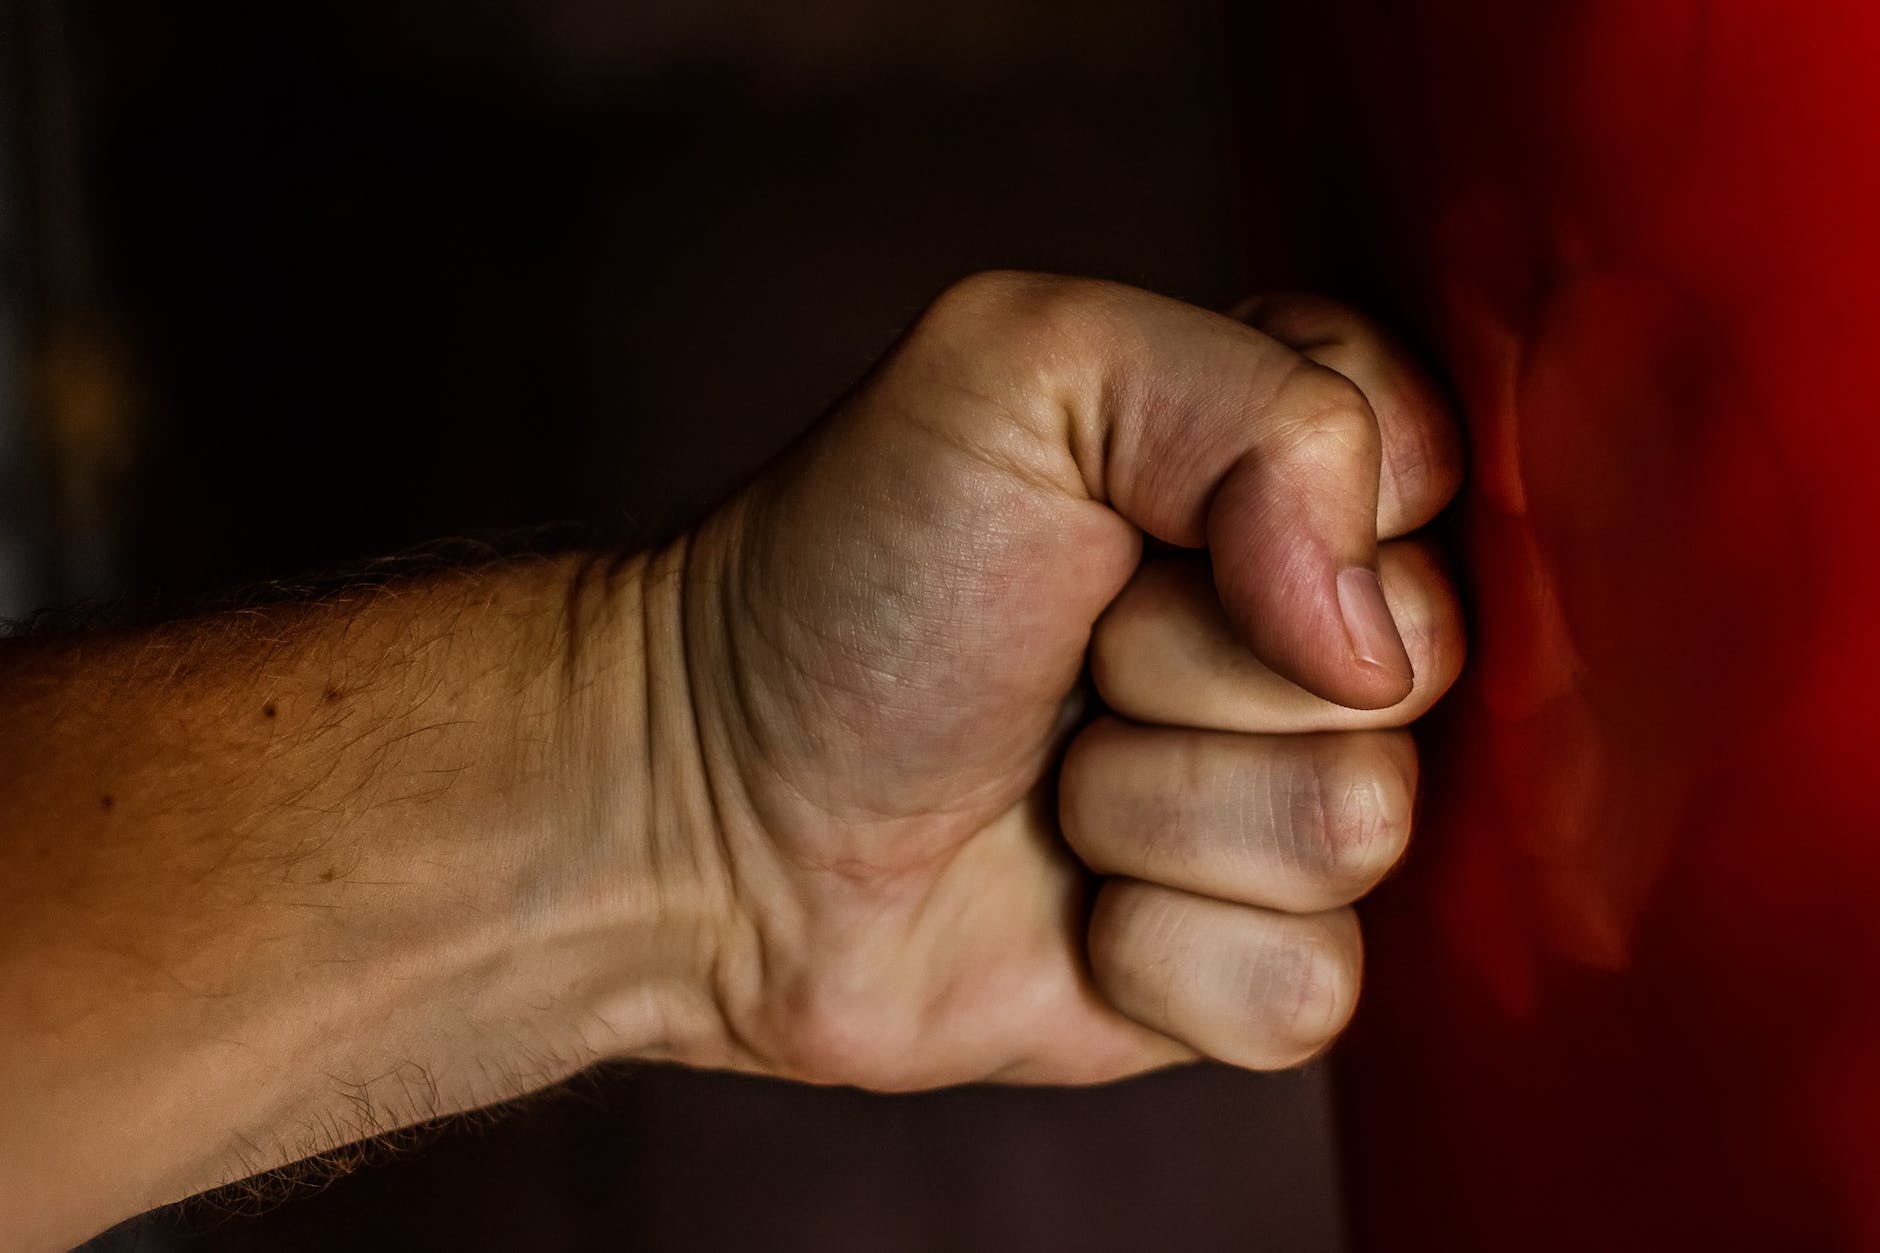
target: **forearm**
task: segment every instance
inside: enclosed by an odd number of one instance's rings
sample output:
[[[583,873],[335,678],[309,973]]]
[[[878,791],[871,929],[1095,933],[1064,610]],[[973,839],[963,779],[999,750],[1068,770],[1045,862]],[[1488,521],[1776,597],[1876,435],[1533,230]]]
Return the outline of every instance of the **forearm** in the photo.
[[[131,634],[0,644],[0,1179],[0,1231],[34,1244],[68,1242],[136,1211],[398,1126],[497,1101],[555,1082],[601,1057],[679,1055],[710,1028],[700,974],[708,946],[708,885],[670,852],[686,763],[661,762],[663,793],[655,795],[655,758],[683,751],[684,673],[675,633],[677,585],[671,556],[605,576],[573,559],[513,564]]]

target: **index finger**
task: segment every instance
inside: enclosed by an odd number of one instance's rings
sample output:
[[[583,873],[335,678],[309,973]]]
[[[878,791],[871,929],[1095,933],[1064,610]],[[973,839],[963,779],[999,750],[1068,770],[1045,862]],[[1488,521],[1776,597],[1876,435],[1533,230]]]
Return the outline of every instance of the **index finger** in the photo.
[[[1381,447],[1377,532],[1379,539],[1397,538],[1427,524],[1449,503],[1459,488],[1463,471],[1462,439],[1444,396],[1416,357],[1377,323],[1335,301],[1307,293],[1283,292],[1250,297],[1230,310],[1231,315],[1351,381],[1363,393],[1377,421]]]

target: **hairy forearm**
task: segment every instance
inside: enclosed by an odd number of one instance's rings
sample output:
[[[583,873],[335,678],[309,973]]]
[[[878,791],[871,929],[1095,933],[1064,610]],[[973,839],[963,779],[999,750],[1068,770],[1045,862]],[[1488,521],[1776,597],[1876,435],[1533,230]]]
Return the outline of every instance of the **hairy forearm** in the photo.
[[[655,758],[684,752],[684,668],[676,642],[676,555],[610,573],[574,558],[509,564],[130,633],[0,643],[0,1179],[0,1231],[31,1244],[68,1242],[141,1209],[402,1125],[521,1095],[604,1057],[679,1055],[710,1027],[703,985],[709,890],[671,852],[672,786],[684,787],[685,763],[659,762],[667,795],[654,793]]]

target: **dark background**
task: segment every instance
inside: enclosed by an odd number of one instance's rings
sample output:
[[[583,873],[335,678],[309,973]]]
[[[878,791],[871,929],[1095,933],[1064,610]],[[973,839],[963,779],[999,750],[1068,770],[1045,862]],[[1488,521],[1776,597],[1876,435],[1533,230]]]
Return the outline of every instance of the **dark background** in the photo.
[[[1098,274],[1217,306],[1258,285],[1341,282],[1341,265],[1311,254],[1302,219],[1359,215],[1335,154],[1308,183],[1277,172],[1308,167],[1338,115],[1300,50],[1297,17],[1194,0],[645,3],[405,0],[251,4],[18,0],[6,6],[0,249],[0,613],[96,596],[173,603],[233,585],[339,565],[434,538],[568,521],[629,539],[683,526],[817,417],[951,278],[992,266]],[[201,1250],[392,1248],[1323,1250],[1339,1244],[1330,1119],[1321,1075],[1252,1076],[1203,1067],[1085,1092],[974,1089],[895,1099],[647,1067],[603,1073],[495,1121],[445,1128],[330,1185],[297,1191],[254,1219],[202,1202],[119,1233],[124,1247]]]

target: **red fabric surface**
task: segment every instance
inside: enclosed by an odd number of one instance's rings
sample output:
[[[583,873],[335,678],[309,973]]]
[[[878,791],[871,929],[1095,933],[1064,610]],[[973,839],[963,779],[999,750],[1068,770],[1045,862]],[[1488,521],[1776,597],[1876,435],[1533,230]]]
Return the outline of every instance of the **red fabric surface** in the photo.
[[[1420,845],[1368,914],[1370,987],[1340,1072],[1357,1244],[1374,1249],[1880,1248],[1880,557],[1880,400],[1880,6],[1848,0],[1802,4],[1636,0],[1531,5],[1475,0],[1406,0],[1351,24],[1362,112],[1378,131],[1408,270],[1401,296],[1432,337],[1470,425],[1473,473],[1456,529],[1472,602],[1472,669],[1431,732]]]

